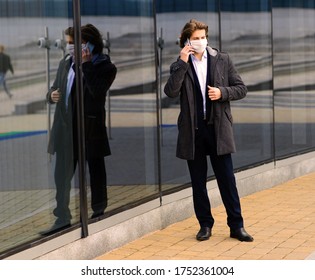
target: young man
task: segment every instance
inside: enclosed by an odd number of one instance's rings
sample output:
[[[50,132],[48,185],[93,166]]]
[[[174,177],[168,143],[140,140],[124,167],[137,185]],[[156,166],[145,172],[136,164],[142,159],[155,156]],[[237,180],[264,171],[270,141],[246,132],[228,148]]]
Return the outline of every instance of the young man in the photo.
[[[0,85],[2,85],[5,91],[9,98],[12,98],[13,95],[10,92],[6,84],[6,77],[5,77],[8,70],[10,70],[13,75],[14,73],[13,67],[12,65],[10,56],[4,53],[4,46],[2,45],[0,45]]]
[[[209,156],[216,177],[222,200],[227,211],[227,223],[230,228],[230,237],[249,242],[254,239],[245,231],[241,208],[234,175],[231,154],[235,149],[232,127],[232,118],[230,106],[230,101],[242,99],[247,95],[247,89],[241,78],[237,73],[230,58],[227,54],[207,46],[208,26],[200,21],[190,20],[184,27],[181,33],[180,42],[181,51],[179,59],[170,66],[171,73],[164,90],[167,96],[172,97],[180,96],[180,112],[178,122],[179,132],[177,146],[177,157],[187,160],[192,183],[194,207],[195,213],[200,225],[200,229],[196,236],[197,240],[202,241],[210,238],[214,221],[212,214],[206,186],[207,180],[207,156]]]
[[[103,54],[103,42],[102,37],[98,29],[90,23],[81,27],[82,47],[82,62],[84,106],[85,139],[86,157],[89,169],[90,177],[91,194],[92,198],[91,205],[93,212],[92,219],[103,215],[107,204],[106,172],[105,168],[104,157],[110,155],[110,149],[107,136],[105,119],[106,115],[105,108],[106,93],[112,84],[115,78],[117,70],[115,66],[111,61],[108,55]],[[56,153],[56,163],[54,176],[56,187],[56,199],[57,205],[53,212],[57,218],[53,226],[48,230],[40,233],[43,235],[51,234],[62,229],[70,226],[71,215],[69,207],[70,198],[71,180],[74,174],[78,159],[77,118],[77,112],[76,108],[77,94],[75,87],[74,29],[70,27],[65,32],[67,44],[67,48],[69,53],[60,63],[55,80],[46,97],[47,101],[52,104],[56,104],[54,119],[48,148],[48,152],[52,154]]]

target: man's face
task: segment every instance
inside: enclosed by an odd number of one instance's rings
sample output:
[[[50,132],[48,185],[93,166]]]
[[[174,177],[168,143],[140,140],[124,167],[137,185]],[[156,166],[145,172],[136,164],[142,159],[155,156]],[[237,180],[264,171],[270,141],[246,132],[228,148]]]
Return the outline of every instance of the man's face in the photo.
[[[74,44],[74,41],[72,37],[68,35],[65,35],[65,39],[68,45],[69,44]]]
[[[190,44],[194,50],[195,55],[196,54],[200,54],[204,53],[205,50],[207,45],[207,41],[206,30],[202,29],[200,29],[193,32],[190,38]]]
[[[201,30],[197,30],[193,32],[190,38],[190,41],[196,40],[200,40],[208,38],[206,36],[206,31],[203,29],[199,29]]]

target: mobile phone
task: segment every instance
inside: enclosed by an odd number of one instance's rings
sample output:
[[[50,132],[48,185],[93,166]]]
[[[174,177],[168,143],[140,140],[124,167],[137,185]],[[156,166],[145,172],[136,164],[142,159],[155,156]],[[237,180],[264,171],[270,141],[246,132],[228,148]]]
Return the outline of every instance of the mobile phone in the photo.
[[[185,43],[185,45],[187,45],[191,46],[190,39],[189,41],[188,37]]]
[[[86,45],[90,52],[91,54],[93,51],[95,46],[91,43],[89,42],[88,41]]]

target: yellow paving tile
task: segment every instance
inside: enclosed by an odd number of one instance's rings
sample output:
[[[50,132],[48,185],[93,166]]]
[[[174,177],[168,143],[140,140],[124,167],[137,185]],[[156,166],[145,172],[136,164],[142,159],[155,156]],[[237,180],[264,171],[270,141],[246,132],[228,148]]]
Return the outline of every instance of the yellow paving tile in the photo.
[[[139,251],[135,253],[125,257],[124,259],[129,260],[144,260],[154,255],[155,254],[151,252],[147,252]]]
[[[145,248],[146,253],[147,252],[150,252],[155,253],[165,249],[165,245],[164,247],[157,245],[159,244],[153,244],[155,245],[151,245]]]
[[[292,248],[292,249],[296,248],[300,246],[304,243],[305,243],[305,240],[292,237],[292,238],[289,239],[278,245],[278,248]]]
[[[301,252],[296,252],[294,251],[292,252],[283,258],[286,260],[299,260],[303,259],[302,260],[306,258],[309,254]]]

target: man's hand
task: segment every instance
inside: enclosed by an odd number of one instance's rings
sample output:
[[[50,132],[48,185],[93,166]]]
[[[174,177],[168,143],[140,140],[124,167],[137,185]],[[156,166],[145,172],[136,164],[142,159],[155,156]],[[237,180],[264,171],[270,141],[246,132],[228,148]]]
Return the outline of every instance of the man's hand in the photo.
[[[92,54],[90,53],[89,48],[86,48],[82,49],[82,63],[84,63],[92,60]]]
[[[220,89],[215,87],[208,86],[208,94],[209,98],[213,101],[221,99],[222,95]]]
[[[191,54],[194,54],[193,48],[189,45],[187,45],[181,50],[180,55],[180,59],[181,59],[185,62],[187,63],[189,58],[190,53]]]
[[[59,87],[58,89],[52,92],[51,95],[51,100],[55,103],[59,102],[61,97],[61,93]]]

